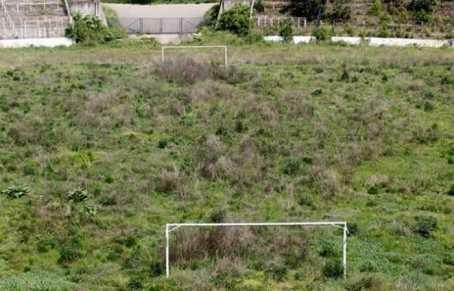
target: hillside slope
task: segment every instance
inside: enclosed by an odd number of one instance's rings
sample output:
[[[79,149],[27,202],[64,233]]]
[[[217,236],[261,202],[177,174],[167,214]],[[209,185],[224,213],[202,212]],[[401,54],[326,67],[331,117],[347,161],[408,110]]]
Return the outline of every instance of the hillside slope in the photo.
[[[0,290],[21,290],[44,285],[47,290],[198,290],[358,290],[362,287],[375,290],[454,290],[454,55],[450,49],[435,50],[322,46],[259,46],[231,47],[231,65],[227,70],[214,64],[202,64],[202,59],[218,59],[218,55],[200,55],[200,59],[172,61],[163,66],[158,63],[160,51],[138,46],[114,48],[3,51],[0,55],[0,229]],[[350,227],[348,281],[338,279],[340,233],[335,229],[301,231],[296,229],[205,231],[178,230],[172,240],[172,278],[166,281],[163,274],[164,223],[191,221],[305,221],[309,220],[347,220]]]

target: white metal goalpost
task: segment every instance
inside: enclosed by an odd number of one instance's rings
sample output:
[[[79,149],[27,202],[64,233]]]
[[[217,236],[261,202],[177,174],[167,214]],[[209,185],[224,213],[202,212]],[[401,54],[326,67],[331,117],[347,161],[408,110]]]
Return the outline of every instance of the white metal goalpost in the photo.
[[[228,66],[229,62],[228,57],[228,50],[227,46],[223,45],[211,45],[207,46],[165,46],[161,47],[161,62],[164,63],[165,61],[165,51],[171,49],[197,49],[216,48],[222,48],[224,51],[224,65],[227,66]]]
[[[345,280],[347,273],[347,232],[348,234],[347,222],[343,221],[323,221],[319,222],[272,222],[250,223],[178,223],[166,224],[165,234],[166,244],[165,254],[166,268],[166,277],[169,278],[170,274],[170,234],[174,231],[181,227],[232,227],[251,226],[255,227],[266,226],[299,226],[303,227],[318,226],[330,226],[339,227],[343,229],[342,249],[342,257],[343,275]]]

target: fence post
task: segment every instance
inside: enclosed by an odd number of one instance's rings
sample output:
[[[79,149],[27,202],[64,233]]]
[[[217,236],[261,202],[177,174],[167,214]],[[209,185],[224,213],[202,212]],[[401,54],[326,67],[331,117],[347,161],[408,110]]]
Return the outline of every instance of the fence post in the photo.
[[[166,223],[165,237],[166,241],[166,250],[165,248],[166,254],[166,276],[168,279],[170,275],[169,258],[169,227]]]
[[[347,223],[344,224],[343,233],[343,257],[342,261],[343,269],[343,274],[345,280],[347,277],[347,234],[348,230],[347,227]]]
[[[228,49],[226,45],[225,47],[225,65],[227,68],[228,64]]]

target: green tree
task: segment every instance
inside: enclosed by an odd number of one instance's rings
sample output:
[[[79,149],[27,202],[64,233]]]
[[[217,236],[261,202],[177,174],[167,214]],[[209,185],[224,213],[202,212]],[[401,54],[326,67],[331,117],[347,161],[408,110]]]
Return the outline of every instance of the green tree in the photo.
[[[233,7],[223,13],[219,21],[218,30],[226,30],[241,36],[244,36],[248,34],[250,30],[249,15],[249,7],[245,5],[239,4],[235,4]]]
[[[294,16],[301,17],[306,17],[310,21],[316,20],[318,21],[324,17],[326,10],[326,0],[309,0],[305,1],[299,0],[291,0],[289,6],[285,10],[290,13]]]

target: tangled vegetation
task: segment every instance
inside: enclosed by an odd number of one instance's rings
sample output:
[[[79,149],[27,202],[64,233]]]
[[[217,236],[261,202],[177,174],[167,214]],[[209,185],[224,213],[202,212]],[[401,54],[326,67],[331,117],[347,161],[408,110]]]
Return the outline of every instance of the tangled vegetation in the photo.
[[[91,44],[96,44],[108,42],[125,36],[125,34],[119,26],[118,24],[113,21],[114,17],[107,17],[112,22],[109,22],[109,27],[103,24],[101,20],[97,16],[76,14],[73,17],[73,22],[66,28],[65,35],[69,38],[73,39],[76,43]],[[111,11],[107,10],[110,16]]]
[[[0,290],[394,290],[453,290],[454,286],[454,182],[454,56],[450,49],[381,48],[322,45],[295,46],[262,44],[229,47],[231,66],[222,67],[222,51],[178,52],[194,59],[180,59],[169,53],[166,63],[159,63],[160,51],[143,46],[43,49],[4,50],[0,55],[0,251]],[[340,262],[342,230],[334,228],[313,229],[281,228],[179,229],[171,234],[172,277],[166,280],[164,261],[164,225],[171,222],[274,221],[305,221],[309,220],[345,220],[349,222],[348,279],[343,281]]]

